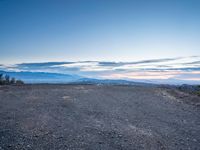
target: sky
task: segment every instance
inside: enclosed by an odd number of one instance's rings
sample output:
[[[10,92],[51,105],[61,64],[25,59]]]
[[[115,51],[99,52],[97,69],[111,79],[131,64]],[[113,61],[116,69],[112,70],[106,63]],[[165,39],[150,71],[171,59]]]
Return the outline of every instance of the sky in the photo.
[[[0,64],[6,64],[36,62],[67,61],[114,61],[118,62],[123,61],[127,62],[132,61],[178,57],[196,56],[200,55],[200,0],[16,0],[0,0]]]
[[[182,80],[187,81],[200,82],[200,0],[0,0],[0,70],[11,71],[19,71],[46,72],[66,74],[74,74],[92,78],[138,80],[161,80],[174,81]]]

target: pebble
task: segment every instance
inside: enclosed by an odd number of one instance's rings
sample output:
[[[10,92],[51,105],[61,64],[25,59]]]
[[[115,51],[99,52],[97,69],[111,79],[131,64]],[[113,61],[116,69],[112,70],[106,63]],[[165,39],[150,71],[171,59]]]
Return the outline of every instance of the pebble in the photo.
[[[8,147],[12,147],[11,143],[10,145],[9,143]]]
[[[195,142],[197,142],[197,140],[195,139],[192,140]]]
[[[28,148],[31,148],[31,145],[27,145]]]
[[[100,144],[103,144],[103,142],[101,141],[97,142]]]
[[[120,134],[117,136],[121,138],[123,136]]]

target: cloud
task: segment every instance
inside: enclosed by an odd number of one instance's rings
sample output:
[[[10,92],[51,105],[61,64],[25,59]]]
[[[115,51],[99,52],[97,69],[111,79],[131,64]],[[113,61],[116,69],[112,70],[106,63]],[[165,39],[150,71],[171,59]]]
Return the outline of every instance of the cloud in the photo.
[[[143,64],[156,63],[167,62],[177,60],[182,59],[182,57],[177,57],[179,58],[170,58],[160,59],[156,59],[148,60],[133,62],[129,64]]]
[[[199,79],[200,73],[200,56],[192,56],[190,57],[167,58],[161,59],[155,59],[138,61],[128,62],[124,62],[92,61],[65,62],[55,62],[33,63],[26,63],[10,65],[0,65],[1,70],[23,71],[40,72],[58,73],[67,74],[75,74],[87,77],[96,78],[100,78],[123,79],[131,79],[129,80],[136,79],[184,79],[186,80]]]
[[[183,63],[185,65],[197,64],[200,65],[200,61],[193,61],[195,62]]]

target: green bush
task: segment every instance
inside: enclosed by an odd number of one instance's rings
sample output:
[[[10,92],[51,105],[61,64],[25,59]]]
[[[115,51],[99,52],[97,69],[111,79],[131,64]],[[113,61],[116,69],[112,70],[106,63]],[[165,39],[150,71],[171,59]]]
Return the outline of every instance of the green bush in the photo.
[[[0,85],[12,85],[16,84],[19,85],[24,84],[24,82],[20,80],[16,80],[15,78],[11,78],[9,77],[11,76],[7,75],[0,74]]]
[[[5,75],[5,80],[6,84],[9,84],[10,82],[10,76],[9,75]]]
[[[15,84],[16,82],[15,78],[12,78],[10,81],[11,84]]]
[[[16,84],[19,85],[25,84],[24,83],[24,82],[20,80],[16,80]]]
[[[0,85],[2,85],[4,80],[3,75],[4,74],[0,74]]]

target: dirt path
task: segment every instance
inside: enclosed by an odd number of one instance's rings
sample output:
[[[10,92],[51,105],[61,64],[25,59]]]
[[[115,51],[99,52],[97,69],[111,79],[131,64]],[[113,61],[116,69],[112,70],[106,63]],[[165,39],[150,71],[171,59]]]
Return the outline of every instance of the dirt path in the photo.
[[[168,149],[172,150],[187,149],[198,150],[200,147],[200,111],[199,107],[182,102],[181,98],[174,97],[169,91],[162,88],[139,86],[107,86],[85,85],[25,85],[20,87],[14,86],[0,87],[0,150],[25,149],[45,150],[72,149],[86,149],[90,150],[99,149],[105,150],[128,149],[145,149],[152,150],[161,149],[163,150]]]

